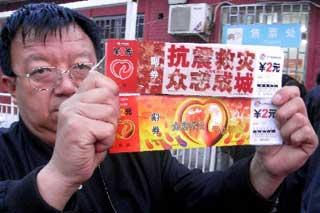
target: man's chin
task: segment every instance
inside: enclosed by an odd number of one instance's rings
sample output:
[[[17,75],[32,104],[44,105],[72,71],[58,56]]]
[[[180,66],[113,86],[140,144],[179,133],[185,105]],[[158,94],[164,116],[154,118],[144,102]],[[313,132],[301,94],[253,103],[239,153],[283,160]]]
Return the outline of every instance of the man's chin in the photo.
[[[51,124],[49,120],[46,124],[39,126],[35,129],[31,129],[31,130],[36,136],[40,138],[41,141],[51,146],[53,146],[55,142],[56,134],[56,126],[55,124],[54,126],[52,122]]]
[[[50,145],[54,145],[56,137],[56,125],[52,124],[53,125],[47,125],[47,126],[43,133],[42,134],[44,142]]]

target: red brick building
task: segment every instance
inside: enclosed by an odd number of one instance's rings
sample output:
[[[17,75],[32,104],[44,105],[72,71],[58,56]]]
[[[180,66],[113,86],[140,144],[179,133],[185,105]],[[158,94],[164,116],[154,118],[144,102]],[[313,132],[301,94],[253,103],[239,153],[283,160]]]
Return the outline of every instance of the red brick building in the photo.
[[[205,40],[201,37],[193,34],[189,35],[168,35],[169,5],[170,0],[138,0],[137,34],[137,38],[141,39],[174,42],[221,42],[222,24],[254,24],[258,23],[262,24],[279,23],[299,23],[303,28],[303,41],[300,47],[294,48],[283,48],[285,55],[285,65],[284,72],[289,74],[304,82],[308,89],[314,86],[317,73],[320,72],[320,8],[316,1],[272,1],[272,2],[260,0],[235,0],[224,3],[216,0],[185,0],[186,4],[206,3],[212,7],[212,13],[215,20],[210,27],[210,32]],[[104,30],[104,38],[124,38],[126,6],[117,6],[115,7],[104,7],[82,10],[83,13],[93,18]],[[1,0],[0,3],[0,11],[4,11],[13,10],[27,2],[22,0],[10,1]],[[73,1],[62,0],[54,2],[59,3],[73,2]],[[45,2],[43,1],[31,1],[34,2]]]

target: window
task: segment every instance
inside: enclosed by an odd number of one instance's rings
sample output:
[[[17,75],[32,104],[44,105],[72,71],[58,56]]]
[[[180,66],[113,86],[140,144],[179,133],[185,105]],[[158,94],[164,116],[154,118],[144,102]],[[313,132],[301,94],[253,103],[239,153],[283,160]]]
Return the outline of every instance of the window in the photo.
[[[93,19],[97,24],[97,25],[101,27],[103,31],[103,37],[104,39],[113,38],[124,38],[125,36],[125,32],[126,16],[124,15],[117,15],[119,16],[114,16],[94,17]],[[136,38],[143,38],[144,20],[144,15],[142,14],[138,14],[137,16],[136,29]]]
[[[298,80],[302,82],[305,80],[306,64],[307,56],[306,52],[307,48],[307,40],[306,40],[308,31],[309,13],[310,8],[309,4],[305,3],[281,3],[277,4],[265,4],[226,6],[222,6],[222,24],[254,24],[259,23],[263,24],[284,23],[300,23],[302,30],[302,40],[301,44],[299,48],[283,48],[285,55],[285,59],[283,72],[288,74],[294,77]]]

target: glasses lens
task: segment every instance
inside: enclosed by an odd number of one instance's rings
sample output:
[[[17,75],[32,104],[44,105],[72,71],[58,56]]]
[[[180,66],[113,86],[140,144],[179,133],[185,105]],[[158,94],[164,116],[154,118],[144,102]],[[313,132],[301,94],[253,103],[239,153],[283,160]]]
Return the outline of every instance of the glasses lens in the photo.
[[[58,78],[58,74],[56,68],[52,67],[40,67],[42,68],[37,68],[32,70],[32,71],[29,75],[30,82],[31,86],[37,89],[42,90],[46,90],[52,87]]]
[[[70,68],[70,75],[73,81],[78,84],[82,82],[87,76],[89,72],[93,65],[94,64],[88,63],[84,63],[80,64],[76,64]]]
[[[57,68],[53,67],[41,67],[33,69],[28,75],[29,80],[32,87],[39,90],[47,90],[52,88],[56,86],[59,82],[60,74],[69,73],[69,76],[76,86],[80,86],[79,85],[87,76],[91,69],[92,69],[93,65],[92,63],[80,63],[74,65],[68,70],[64,72],[58,70]]]

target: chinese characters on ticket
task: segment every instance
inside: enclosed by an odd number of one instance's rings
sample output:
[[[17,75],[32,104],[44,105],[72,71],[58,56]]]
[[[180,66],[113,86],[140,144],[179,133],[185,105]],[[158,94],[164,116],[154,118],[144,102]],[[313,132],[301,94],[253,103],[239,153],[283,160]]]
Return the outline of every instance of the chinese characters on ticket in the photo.
[[[281,82],[283,62],[283,54],[281,49],[276,47],[270,47],[235,45],[182,43],[173,43],[145,41],[109,40],[106,44],[106,74],[120,85],[120,90],[123,94],[120,99],[121,115],[116,142],[110,151],[115,152],[150,151],[155,150],[176,149],[215,146],[244,145],[268,145],[281,143],[281,138],[275,123],[275,114],[277,109],[271,104],[271,97],[281,86]]]

